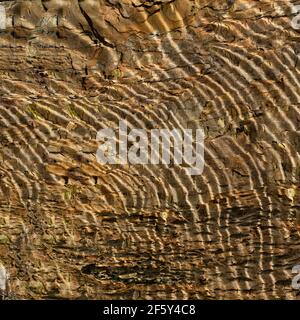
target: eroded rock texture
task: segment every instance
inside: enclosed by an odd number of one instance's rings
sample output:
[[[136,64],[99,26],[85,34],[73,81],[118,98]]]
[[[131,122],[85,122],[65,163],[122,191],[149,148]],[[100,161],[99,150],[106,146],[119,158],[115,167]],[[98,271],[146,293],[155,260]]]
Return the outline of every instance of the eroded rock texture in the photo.
[[[296,298],[297,293],[291,286],[293,265],[300,264],[299,155],[300,145],[299,134],[300,72],[299,67],[300,33],[291,27],[292,7],[297,1],[252,0],[216,1],[163,0],[159,1],[129,0],[61,0],[37,1],[0,1],[6,12],[6,26],[0,34],[0,260],[7,275],[5,298],[60,298],[143,299],[166,298],[216,299],[231,298],[255,299]],[[132,128],[203,128],[205,132],[205,166],[203,174],[190,177],[182,166],[145,165],[101,165],[96,161],[97,131],[106,126],[116,128],[120,119],[126,119]]]

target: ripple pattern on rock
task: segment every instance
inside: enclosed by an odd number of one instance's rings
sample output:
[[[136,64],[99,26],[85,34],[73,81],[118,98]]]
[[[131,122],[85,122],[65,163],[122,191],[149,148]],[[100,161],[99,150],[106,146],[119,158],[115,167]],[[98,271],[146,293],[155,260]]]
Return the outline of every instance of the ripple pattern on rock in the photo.
[[[0,31],[0,259],[9,274],[9,294],[19,299],[27,298],[174,299],[295,299],[296,293],[291,286],[293,265],[300,264],[300,107],[299,32],[291,27],[293,1],[257,1],[171,0],[153,1],[135,0],[41,1],[1,1],[6,10],[6,28]],[[96,160],[96,132],[105,127],[117,128],[121,119],[127,120],[129,127],[150,130],[156,128],[202,128],[205,133],[205,166],[202,175],[190,177],[182,166],[144,165],[100,165]]]

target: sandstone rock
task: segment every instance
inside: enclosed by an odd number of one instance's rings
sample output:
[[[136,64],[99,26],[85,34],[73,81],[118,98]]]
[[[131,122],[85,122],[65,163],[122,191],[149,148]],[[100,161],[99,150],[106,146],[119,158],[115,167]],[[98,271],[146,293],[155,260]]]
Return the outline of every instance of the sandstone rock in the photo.
[[[0,5],[5,7],[7,21],[0,34],[0,221],[0,258],[9,274],[9,293],[17,299],[75,298],[108,299],[294,299],[296,294],[291,285],[291,269],[299,263],[300,219],[299,104],[299,31],[292,27],[291,1],[273,1],[165,0],[161,1],[127,0],[50,1],[2,1]],[[126,120],[131,128],[150,130],[160,128],[202,128],[205,133],[205,164],[203,174],[191,177],[182,166],[116,164],[103,166],[96,161],[97,132],[106,127],[117,129],[120,120]]]

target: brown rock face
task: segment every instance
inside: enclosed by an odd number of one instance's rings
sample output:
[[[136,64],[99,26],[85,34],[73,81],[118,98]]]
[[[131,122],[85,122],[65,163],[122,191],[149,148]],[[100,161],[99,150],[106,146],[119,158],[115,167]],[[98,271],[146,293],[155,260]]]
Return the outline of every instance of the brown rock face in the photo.
[[[300,263],[300,164],[300,108],[299,31],[291,25],[293,1],[212,1],[167,0],[157,1],[132,0],[30,1],[0,1],[6,15],[5,27],[0,30],[0,272],[1,279],[0,288],[5,299],[90,298],[99,299],[295,299],[297,291],[292,288],[292,267]],[[120,120],[126,121],[129,129],[144,129],[148,134],[153,129],[202,129],[204,133],[205,162],[203,174],[191,176],[183,165],[143,164],[100,164],[96,158],[98,130],[108,127],[117,130]]]

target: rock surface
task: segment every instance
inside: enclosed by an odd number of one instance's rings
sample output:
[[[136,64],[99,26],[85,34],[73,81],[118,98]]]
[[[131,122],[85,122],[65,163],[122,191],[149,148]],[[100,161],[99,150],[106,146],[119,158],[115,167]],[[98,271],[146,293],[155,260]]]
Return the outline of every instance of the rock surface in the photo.
[[[6,26],[0,34],[0,262],[10,276],[5,287],[6,298],[29,299],[85,298],[98,299],[295,299],[297,293],[292,287],[292,267],[300,263],[300,166],[299,162],[300,144],[300,72],[299,67],[300,33],[291,26],[293,1],[259,1],[167,0],[155,1],[133,0],[61,0],[37,1],[0,1],[6,12]],[[202,175],[189,176],[181,166],[145,165],[101,165],[96,160],[96,132],[106,126],[116,128],[120,119],[126,119],[131,128],[203,128],[205,135],[205,166]]]

